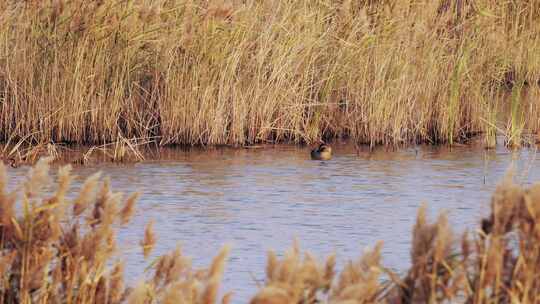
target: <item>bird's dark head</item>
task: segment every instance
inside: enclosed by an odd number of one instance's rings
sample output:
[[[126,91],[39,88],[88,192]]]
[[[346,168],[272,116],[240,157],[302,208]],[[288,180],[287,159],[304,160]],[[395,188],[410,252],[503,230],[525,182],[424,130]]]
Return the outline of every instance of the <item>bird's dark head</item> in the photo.
[[[324,143],[320,144],[320,145],[318,149],[320,152],[324,152],[328,151],[329,152],[331,151],[331,147],[328,145]]]

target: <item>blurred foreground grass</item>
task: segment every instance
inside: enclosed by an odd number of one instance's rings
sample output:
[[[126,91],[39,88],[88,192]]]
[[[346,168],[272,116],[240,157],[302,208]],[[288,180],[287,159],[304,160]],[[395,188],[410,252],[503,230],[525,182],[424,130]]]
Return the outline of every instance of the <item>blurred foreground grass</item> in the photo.
[[[41,159],[29,172],[28,177],[11,192],[5,191],[8,179],[5,167],[0,162],[0,302],[5,303],[228,303],[235,300],[231,293],[218,298],[220,282],[230,248],[226,245],[215,257],[207,269],[194,269],[189,258],[183,255],[180,248],[158,258],[151,263],[145,279],[132,288],[124,285],[124,265],[115,254],[117,229],[122,225],[127,225],[134,212],[138,193],[133,194],[124,199],[123,194],[112,192],[108,178],[102,179],[98,172],[86,180],[73,200],[66,199],[72,178],[69,166],[59,168],[56,181],[52,182],[49,173],[49,159]],[[539,303],[540,296],[540,183],[525,189],[507,180],[495,190],[491,204],[491,215],[483,220],[476,231],[466,232],[460,236],[454,234],[444,213],[433,224],[427,221],[424,207],[419,210],[411,241],[411,265],[402,277],[381,264],[382,241],[372,250],[365,252],[358,260],[348,262],[339,273],[335,268],[335,256],[330,256],[321,262],[309,253],[302,255],[297,243],[280,259],[272,250],[268,255],[265,285],[253,291],[252,304],[363,303]],[[140,242],[144,256],[148,257],[157,240],[150,221]]]

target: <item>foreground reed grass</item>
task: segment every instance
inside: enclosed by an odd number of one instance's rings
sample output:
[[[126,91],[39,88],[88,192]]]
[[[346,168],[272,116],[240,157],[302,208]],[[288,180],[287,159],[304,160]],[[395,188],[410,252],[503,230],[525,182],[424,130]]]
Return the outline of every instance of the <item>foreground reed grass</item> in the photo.
[[[154,261],[153,275],[133,288],[127,288],[124,283],[124,264],[116,253],[116,232],[120,225],[126,225],[134,213],[138,193],[132,194],[124,200],[122,193],[112,193],[108,179],[101,179],[99,173],[89,177],[82,186],[78,195],[72,200],[66,199],[72,178],[69,166],[60,168],[55,186],[50,195],[45,190],[50,184],[48,159],[41,159],[29,173],[27,179],[12,192],[6,192],[7,177],[5,167],[0,162],[0,303],[179,303],[213,303],[217,301],[219,284],[228,250],[227,246],[217,255],[208,269],[199,270],[192,268],[190,259],[182,255],[180,248]],[[146,258],[155,244],[156,238],[149,223],[141,244]]]
[[[0,140],[16,142],[22,139],[30,143],[65,142],[100,145],[135,138],[155,138],[161,144],[207,145],[212,144],[240,145],[261,142],[313,142],[321,138],[350,137],[359,143],[396,145],[410,142],[449,143],[463,141],[477,134],[486,134],[486,146],[493,146],[494,130],[500,130],[512,146],[522,145],[525,137],[539,130],[540,60],[540,0],[495,1],[489,0],[399,0],[377,1],[323,0],[278,1],[200,0],[158,0],[154,1],[110,0],[95,1],[73,0],[22,1],[8,0],[0,3],[0,67]]]
[[[478,231],[457,236],[451,229],[445,214],[441,215],[435,223],[427,223],[424,207],[419,210],[416,224],[413,230],[411,256],[412,264],[404,276],[400,277],[380,264],[382,243],[377,244],[374,250],[366,252],[358,261],[349,262],[338,276],[334,278],[334,256],[329,257],[325,263],[320,264],[308,253],[303,260],[296,245],[280,262],[273,252],[269,253],[267,267],[267,283],[252,300],[250,304],[315,303],[319,302],[347,304],[360,303],[538,303],[540,299],[540,196],[540,184],[524,189],[507,180],[495,190],[492,200],[491,215],[482,221]]]
[[[119,225],[126,225],[134,213],[138,194],[129,195],[124,201],[122,194],[111,192],[109,181],[96,174],[87,179],[74,199],[66,199],[72,177],[69,167],[60,168],[54,188],[50,188],[48,159],[42,159],[29,172],[28,178],[12,192],[6,192],[7,177],[5,167],[0,163],[0,303],[195,303],[199,304],[230,303],[233,299],[231,294],[218,298],[220,282],[229,250],[227,246],[220,251],[207,269],[195,270],[179,248],[154,260],[147,278],[131,288],[125,286],[123,279],[124,264],[117,260],[115,235]],[[509,179],[497,188],[491,201],[491,215],[481,221],[477,231],[459,236],[452,231],[444,213],[433,223],[428,223],[424,208],[420,209],[413,231],[411,247],[411,267],[402,275],[396,274],[383,266],[381,258],[382,241],[372,250],[366,251],[359,260],[347,262],[339,274],[335,269],[335,256],[330,256],[322,263],[308,252],[302,257],[298,243],[280,259],[273,251],[268,254],[265,285],[251,298],[250,304],[287,304],[332,303],[336,304],[381,303],[539,303],[540,296],[540,183],[526,189],[512,183]],[[141,240],[142,250],[146,258],[158,241],[150,221]]]

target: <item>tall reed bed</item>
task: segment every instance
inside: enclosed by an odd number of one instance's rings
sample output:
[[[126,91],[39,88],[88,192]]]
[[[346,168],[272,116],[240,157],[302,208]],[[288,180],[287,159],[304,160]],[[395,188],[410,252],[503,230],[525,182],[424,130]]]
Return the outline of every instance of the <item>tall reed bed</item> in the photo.
[[[153,261],[144,280],[133,287],[127,287],[124,282],[124,265],[116,253],[116,232],[121,225],[126,225],[133,214],[138,194],[133,194],[124,199],[122,194],[113,192],[107,179],[101,179],[99,173],[87,178],[75,199],[66,199],[72,177],[69,167],[59,168],[56,181],[51,188],[48,159],[41,159],[29,173],[27,179],[11,192],[6,191],[7,177],[5,167],[0,162],[0,303],[193,303],[201,304],[228,303],[235,300],[229,292],[220,298],[219,287],[229,249],[226,245],[206,269],[194,269],[188,257],[184,256],[179,248]],[[303,257],[297,244],[280,258],[273,252],[269,252],[264,286],[255,292],[250,304],[303,304],[326,303],[342,304],[375,303],[539,303],[540,296],[540,183],[526,189],[507,181],[497,188],[492,199],[490,216],[482,220],[477,230],[460,236],[453,232],[444,213],[433,223],[428,223],[424,207],[419,210],[411,241],[411,266],[402,276],[384,267],[381,257],[382,241],[372,250],[366,251],[358,260],[347,262],[339,274],[335,268],[335,256],[329,256],[323,263],[307,252]],[[140,243],[144,256],[148,257],[157,240],[150,220]]]
[[[414,142],[434,143],[463,141],[476,134],[486,134],[486,145],[493,146],[494,132],[502,132],[510,145],[521,145],[525,135],[539,130],[540,63],[540,0],[495,1],[489,0],[384,0],[374,1],[326,0],[277,1],[233,0],[105,0],[95,1],[73,0],[8,0],[0,2],[0,140],[15,142],[22,139],[30,143],[63,142],[101,144],[137,138],[157,138],[161,144],[205,145],[212,144],[238,145],[259,142],[312,142],[321,138],[348,137],[360,143],[395,145]]]

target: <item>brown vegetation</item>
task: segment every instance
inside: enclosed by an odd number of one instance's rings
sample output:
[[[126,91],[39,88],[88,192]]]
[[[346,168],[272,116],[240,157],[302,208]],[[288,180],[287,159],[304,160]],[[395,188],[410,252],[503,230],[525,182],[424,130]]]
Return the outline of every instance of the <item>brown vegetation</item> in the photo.
[[[0,140],[15,145],[21,141],[30,145],[65,142],[97,145],[116,143],[114,157],[121,159],[132,142],[151,140],[163,144],[207,145],[212,144],[240,145],[261,142],[313,142],[321,138],[348,137],[359,143],[394,145],[415,142],[437,143],[463,141],[476,134],[485,134],[487,146],[493,146],[496,133],[504,134],[509,145],[521,145],[528,134],[539,130],[540,62],[540,0],[495,1],[489,0],[396,0],[362,1],[340,0],[261,1],[249,0],[163,0],[149,1],[115,0],[90,1],[80,0],[7,0],[0,2],[0,98]]]
[[[78,195],[72,200],[66,199],[72,178],[69,166],[60,168],[54,190],[43,191],[50,184],[48,159],[42,159],[29,172],[27,179],[12,192],[6,192],[7,178],[5,167],[0,163],[0,303],[189,303],[210,304],[218,302],[218,291],[229,248],[225,246],[207,269],[193,269],[189,258],[183,256],[180,247],[152,262],[153,275],[133,288],[127,288],[123,281],[124,263],[114,260],[116,244],[115,236],[118,225],[125,225],[132,215],[138,194],[133,194],[123,201],[122,194],[111,192],[109,181],[96,174],[85,180]],[[444,214],[433,225],[426,220],[425,209],[421,207],[413,230],[411,256],[412,263],[406,274],[401,277],[384,267],[381,262],[382,241],[356,261],[347,262],[339,275],[335,271],[335,256],[329,256],[323,264],[307,252],[302,259],[298,243],[280,260],[273,251],[269,253],[266,271],[266,282],[251,300],[251,304],[320,303],[350,304],[359,303],[434,303],[442,302],[483,303],[539,303],[540,297],[540,184],[524,189],[507,180],[495,190],[492,200],[492,214],[482,221],[478,231],[457,237],[452,231]],[[145,257],[150,253],[157,240],[149,223],[141,244]],[[229,303],[232,294],[226,294],[220,302]]]
[[[443,213],[433,225],[427,222],[424,208],[420,209],[413,231],[411,255],[412,264],[404,277],[400,277],[381,265],[381,242],[371,251],[367,252],[358,261],[348,263],[337,278],[333,279],[334,257],[328,258],[326,264],[318,264],[308,253],[302,261],[296,246],[279,262],[271,251],[268,258],[267,283],[252,300],[250,304],[313,303],[337,303],[341,304],[368,303],[538,303],[540,299],[540,192],[540,183],[526,190],[508,181],[498,187],[493,196],[490,216],[482,221],[481,229],[474,232],[472,238],[467,231],[460,238],[454,235]]]
[[[215,303],[225,260],[229,250],[227,246],[216,256],[208,270],[193,269],[189,258],[183,256],[180,248],[155,260],[154,274],[134,288],[127,288],[124,283],[124,264],[119,260],[115,262],[116,234],[117,226],[127,224],[134,211],[134,204],[139,194],[132,194],[125,201],[122,194],[112,192],[108,180],[101,180],[99,173],[89,177],[82,186],[78,196],[73,200],[66,199],[72,178],[69,166],[60,168],[54,190],[50,193],[44,190],[50,183],[48,159],[42,159],[30,170],[26,181],[12,192],[6,192],[7,179],[5,167],[0,162],[0,303],[124,303]],[[142,244],[145,258],[157,240],[148,227]]]

